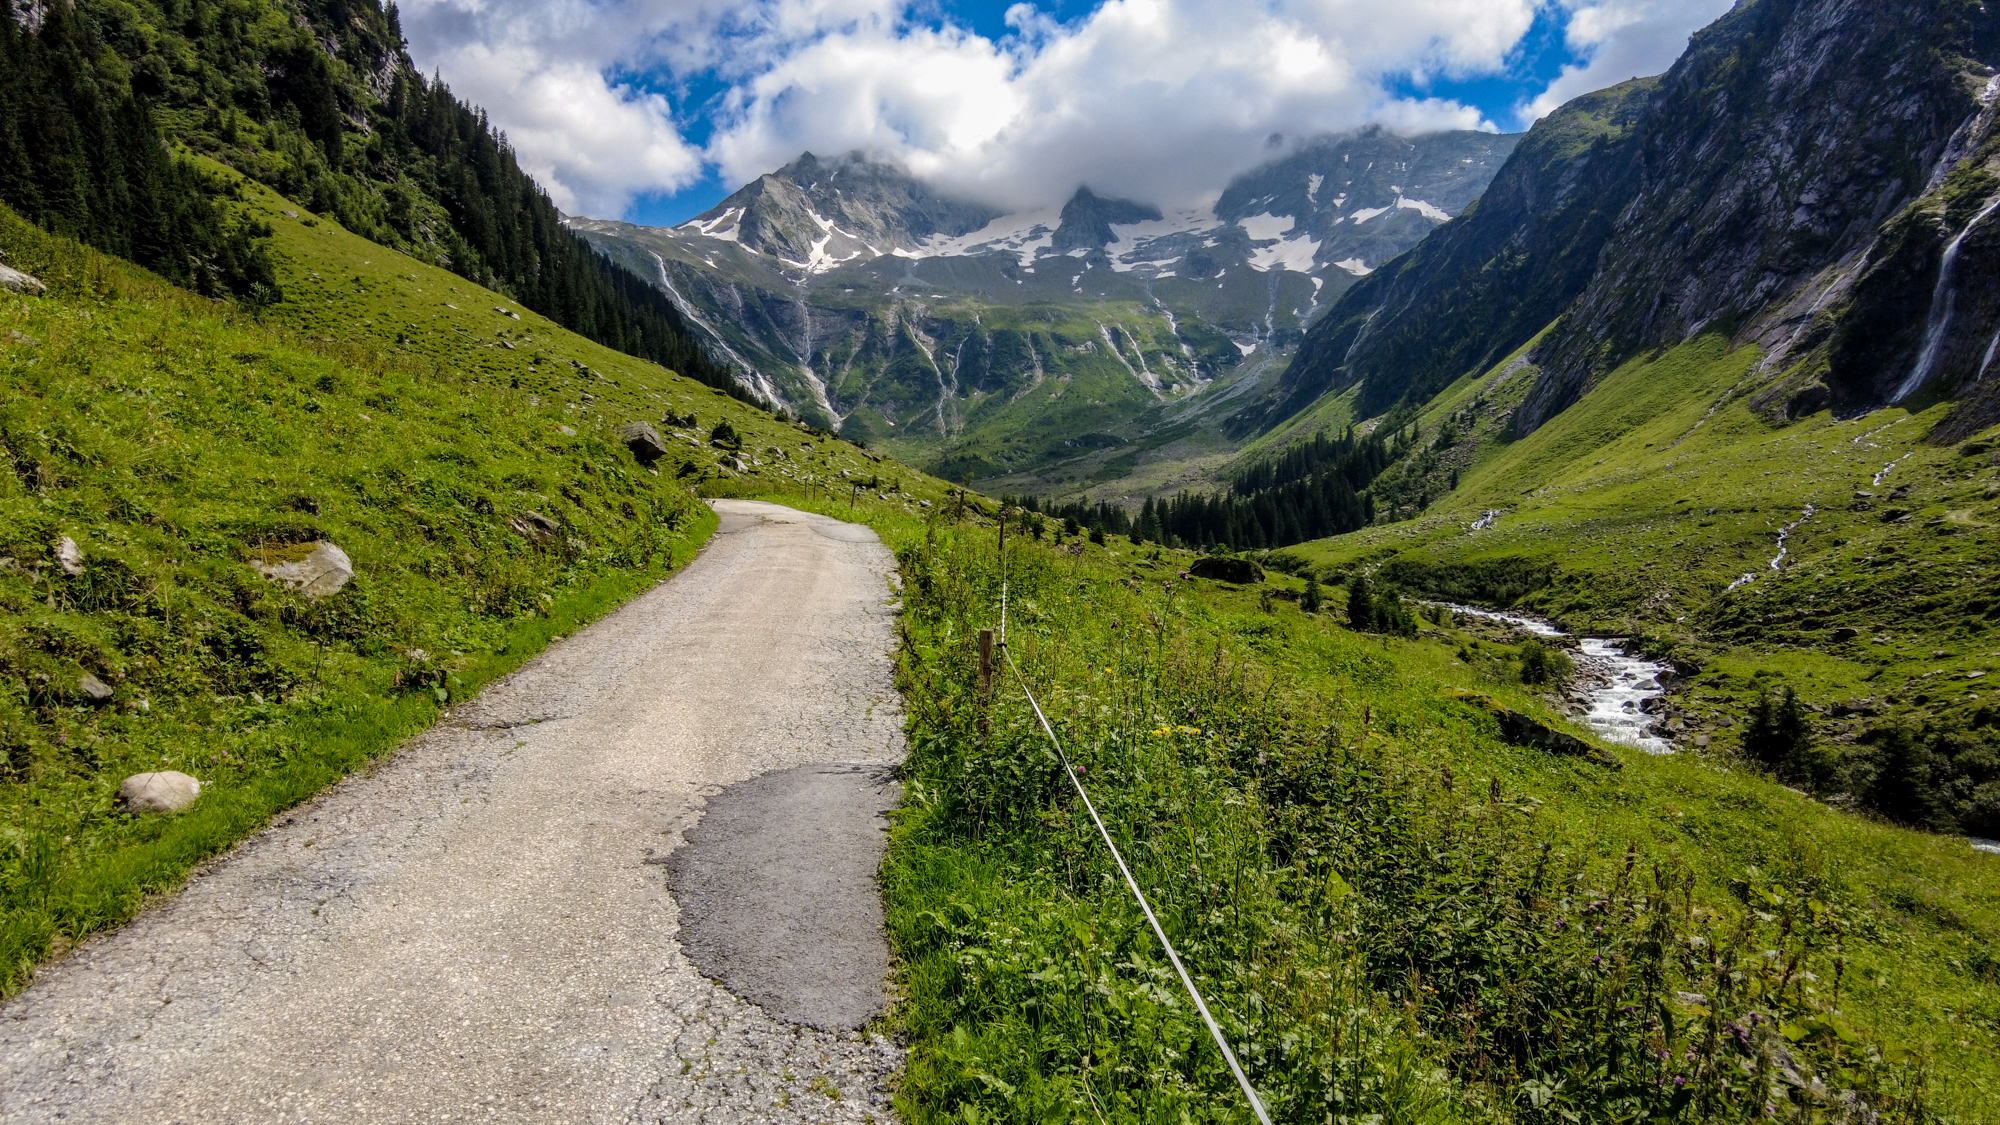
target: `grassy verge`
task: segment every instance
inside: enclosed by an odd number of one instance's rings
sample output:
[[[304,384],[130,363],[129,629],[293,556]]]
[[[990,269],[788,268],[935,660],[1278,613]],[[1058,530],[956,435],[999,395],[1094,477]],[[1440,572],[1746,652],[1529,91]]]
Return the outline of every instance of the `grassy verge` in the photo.
[[[1837,1120],[1867,1111],[1886,1121],[1988,1120],[2000,1095],[1993,1061],[2000,1002],[1992,977],[2000,884],[1966,846],[1825,807],[1764,778],[1690,755],[1656,758],[1621,750],[1618,771],[1503,743],[1492,721],[1443,693],[1469,687],[1561,722],[1496,662],[1460,663],[1461,634],[1430,628],[1414,640],[1364,637],[1256,592],[1181,577],[1184,556],[1073,544],[1060,550],[1016,539],[1011,547],[1012,646],[1168,927],[1279,1119],[1293,1121]],[[976,679],[976,630],[998,624],[998,556],[991,528],[862,512],[900,552],[907,596],[901,669],[910,712],[911,758],[884,879],[912,1056],[898,1105],[906,1120],[1249,1120],[1246,1108],[1145,929],[1016,690],[1003,681],[989,697]]]

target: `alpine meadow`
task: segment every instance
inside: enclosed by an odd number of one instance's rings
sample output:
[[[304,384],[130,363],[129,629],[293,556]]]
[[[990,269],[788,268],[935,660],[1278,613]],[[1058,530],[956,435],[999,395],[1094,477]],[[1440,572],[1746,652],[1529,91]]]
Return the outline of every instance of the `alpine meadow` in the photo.
[[[1016,4],[482,5],[335,0],[0,0],[0,1121],[1258,1122],[1423,1125],[1742,1122],[1969,1125],[2000,1120],[2000,640],[2000,12],[1977,0],[1735,0],[1704,19],[1623,0],[1497,3],[1418,36],[1429,11],[1241,9],[1242,39],[1206,0]],[[1169,119],[1190,82],[1226,124]],[[1242,109],[1239,55],[1278,93]],[[1491,58],[1451,45],[1493,25]]]

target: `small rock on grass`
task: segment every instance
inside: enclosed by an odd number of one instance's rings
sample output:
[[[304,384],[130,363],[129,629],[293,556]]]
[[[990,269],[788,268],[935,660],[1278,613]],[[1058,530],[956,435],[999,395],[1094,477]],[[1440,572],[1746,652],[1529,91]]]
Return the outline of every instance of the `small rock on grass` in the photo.
[[[535,542],[541,542],[553,537],[560,529],[560,525],[554,520],[534,510],[527,510],[510,521],[509,525],[513,530]]]
[[[198,779],[178,771],[157,771],[132,775],[122,782],[119,789],[119,799],[126,809],[135,812],[167,813],[181,811],[194,803],[201,792],[202,784]]]
[[[0,265],[0,286],[12,292],[40,295],[46,293],[46,286],[38,278],[5,265]]]
[[[90,673],[85,673],[80,676],[79,687],[89,703],[93,706],[104,706],[113,700],[116,690]]]
[[[65,536],[59,539],[55,552],[56,560],[64,573],[73,577],[82,575],[84,568],[83,557],[79,547],[73,539]]]

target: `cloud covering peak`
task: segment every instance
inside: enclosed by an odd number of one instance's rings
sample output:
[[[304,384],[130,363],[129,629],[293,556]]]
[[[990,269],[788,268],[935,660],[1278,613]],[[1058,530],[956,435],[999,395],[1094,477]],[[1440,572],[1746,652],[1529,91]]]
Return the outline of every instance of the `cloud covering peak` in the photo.
[[[1727,8],[1726,0],[1315,0],[1109,0],[1066,22],[1026,2],[1008,8],[996,34],[980,35],[933,5],[896,0],[557,0],[404,0],[403,19],[418,65],[437,69],[461,96],[485,107],[565,212],[616,216],[640,196],[674,192],[711,176],[733,186],[782,165],[802,151],[861,152],[902,164],[948,193],[1012,209],[1061,202],[1080,184],[1169,207],[1205,198],[1291,141],[1373,122],[1404,132],[1519,125],[1523,111],[1546,112],[1558,88],[1598,82],[1596,59],[1655,73],[1673,60],[1693,29]],[[1429,82],[1507,73],[1537,16],[1564,18],[1574,62],[1548,91],[1532,88],[1499,113],[1423,92]]]

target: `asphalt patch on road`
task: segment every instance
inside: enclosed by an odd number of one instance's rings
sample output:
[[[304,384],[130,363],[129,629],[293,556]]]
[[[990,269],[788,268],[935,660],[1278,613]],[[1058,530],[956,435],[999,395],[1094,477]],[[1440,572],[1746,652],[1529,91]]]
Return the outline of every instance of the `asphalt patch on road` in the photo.
[[[878,765],[814,764],[764,774],[731,786],[708,800],[705,814],[666,863],[670,888],[680,908],[680,945],[702,973],[776,1018],[825,1030],[857,1030],[882,1009],[889,958],[877,874],[886,844],[886,815],[900,795],[890,770]]]

